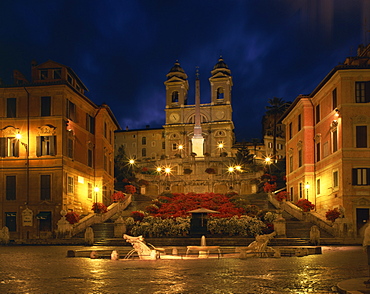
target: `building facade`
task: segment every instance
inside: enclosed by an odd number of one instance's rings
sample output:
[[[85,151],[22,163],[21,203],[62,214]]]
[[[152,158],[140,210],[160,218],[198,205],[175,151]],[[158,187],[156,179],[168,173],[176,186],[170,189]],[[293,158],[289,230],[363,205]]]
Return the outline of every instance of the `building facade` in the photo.
[[[237,150],[235,146],[234,124],[232,118],[232,79],[231,72],[221,56],[213,68],[209,79],[211,95],[209,103],[200,103],[200,81],[198,72],[195,85],[195,105],[188,105],[188,95],[189,85],[187,75],[178,62],[171,68],[164,83],[166,88],[165,125],[160,129],[125,130],[116,132],[116,153],[122,144],[125,148],[125,152],[128,158],[136,158],[136,164],[142,169],[155,172],[150,175],[146,173],[137,175],[152,184],[146,187],[146,194],[157,195],[166,191],[182,193],[193,192],[214,192],[225,193],[231,190],[235,190],[239,193],[245,194],[254,192],[256,188],[250,183],[249,178],[257,176],[236,171],[232,173],[228,171]],[[249,148],[257,153],[257,148],[249,144]],[[167,168],[171,172],[167,174],[163,171]]]
[[[287,190],[290,194],[291,200],[295,201],[304,198],[315,204],[315,210],[324,218],[327,211],[336,208],[342,212],[344,229],[349,234],[357,234],[369,218],[370,204],[370,46],[360,46],[357,56],[347,58],[344,63],[334,67],[311,94],[298,96],[284,116],[283,121],[286,127],[287,177]]]
[[[52,235],[62,211],[72,210],[81,215],[90,213],[93,202],[110,203],[110,196],[114,190],[114,131],[120,127],[107,105],[97,106],[85,96],[86,87],[71,68],[52,61],[48,61],[38,65],[33,62],[31,83],[19,72],[14,73],[14,85],[0,85],[0,186],[5,188],[0,190],[0,227],[7,226],[10,231],[11,239],[46,238]]]

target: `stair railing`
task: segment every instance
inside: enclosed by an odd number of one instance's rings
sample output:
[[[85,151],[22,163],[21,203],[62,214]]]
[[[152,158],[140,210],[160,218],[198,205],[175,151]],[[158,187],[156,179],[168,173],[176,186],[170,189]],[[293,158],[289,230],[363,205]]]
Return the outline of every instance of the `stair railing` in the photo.
[[[121,202],[117,202],[113,203],[107,207],[107,212],[102,214],[95,213],[91,213],[86,216],[83,218],[77,223],[73,225],[71,235],[74,236],[79,233],[83,231],[87,228],[93,225],[98,223],[102,223],[109,219],[115,214],[126,209],[130,204],[132,201],[132,195],[127,193],[127,197]]]
[[[273,193],[268,193],[268,198],[269,200],[276,208],[281,209],[299,220],[304,221],[310,222],[332,235],[336,237],[336,231],[334,227],[323,219],[321,215],[320,216],[317,212],[311,211],[307,212],[303,212],[302,209],[297,206],[291,202],[290,201],[286,201],[280,202],[276,200]]]

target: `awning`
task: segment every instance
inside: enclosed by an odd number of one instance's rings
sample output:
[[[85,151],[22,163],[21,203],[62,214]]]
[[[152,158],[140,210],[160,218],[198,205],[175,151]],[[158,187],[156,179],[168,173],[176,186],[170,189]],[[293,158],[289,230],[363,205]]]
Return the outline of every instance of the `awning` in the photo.
[[[204,208],[200,208],[190,211],[187,212],[191,213],[218,213],[220,212]]]
[[[50,218],[51,218],[51,212],[40,212],[36,215],[36,219],[39,219],[44,220]]]

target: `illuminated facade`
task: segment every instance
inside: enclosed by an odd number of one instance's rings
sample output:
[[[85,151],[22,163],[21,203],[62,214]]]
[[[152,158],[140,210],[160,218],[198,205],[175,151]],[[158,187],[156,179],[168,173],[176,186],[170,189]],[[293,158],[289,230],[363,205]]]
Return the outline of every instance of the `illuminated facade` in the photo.
[[[165,125],[160,129],[123,130],[115,132],[115,152],[123,144],[126,155],[130,158],[136,158],[136,167],[154,172],[150,175],[146,173],[138,173],[137,176],[146,180],[150,183],[145,192],[150,195],[157,195],[165,191],[180,193],[195,192],[200,193],[209,192],[224,193],[233,190],[241,194],[253,193],[256,189],[255,185],[251,183],[249,179],[259,177],[254,173],[244,173],[239,170],[228,170],[237,151],[235,144],[234,125],[232,119],[232,79],[231,72],[221,56],[213,68],[209,79],[211,94],[209,103],[200,103],[200,80],[197,72],[195,86],[195,105],[188,105],[188,94],[189,86],[187,75],[178,62],[171,68],[164,83],[166,88]],[[256,147],[248,145],[251,153],[262,154],[260,150],[261,146]]]
[[[60,210],[72,210],[81,215],[91,212],[92,202],[110,203],[110,197],[114,188],[114,131],[120,127],[107,105],[97,106],[85,96],[86,87],[71,68],[52,61],[48,61],[39,65],[33,64],[31,82],[27,81],[21,73],[15,72],[13,85],[0,85],[0,186],[4,188],[0,189],[0,227],[6,226],[10,229],[11,239],[43,238],[50,237],[56,228],[56,223],[60,218]]]
[[[336,208],[340,210],[344,215],[343,221],[348,234],[358,233],[360,229],[369,218],[370,204],[370,46],[360,46],[357,56],[347,58],[344,63],[335,67],[316,88],[310,95],[299,95],[286,113],[283,122],[286,126],[287,178],[287,190],[290,194],[291,199],[295,202],[304,197],[316,205],[316,211],[324,218],[327,211]]]

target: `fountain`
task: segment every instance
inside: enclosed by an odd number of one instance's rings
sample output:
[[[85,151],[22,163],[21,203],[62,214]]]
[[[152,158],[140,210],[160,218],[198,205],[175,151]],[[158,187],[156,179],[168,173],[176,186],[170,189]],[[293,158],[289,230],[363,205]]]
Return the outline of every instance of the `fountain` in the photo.
[[[267,257],[272,256],[279,257],[280,255],[280,251],[267,246],[268,242],[276,235],[276,231],[272,233],[263,235],[257,235],[254,242],[250,243],[249,246],[244,250],[242,250],[240,254],[240,258],[251,257],[255,256],[262,257]]]
[[[211,250],[215,251],[216,249],[219,257],[221,256],[220,247],[221,246],[207,246],[206,243],[206,239],[204,235],[201,238],[201,242],[200,246],[187,246],[187,250],[186,255],[187,255],[192,251],[198,251],[198,258],[208,258]]]
[[[126,241],[126,242],[131,243],[134,249],[133,249],[126,255],[125,259],[127,259],[131,257],[134,252],[138,252],[136,253],[138,254],[140,259],[145,260],[154,260],[158,258],[159,258],[159,254],[164,251],[163,249],[159,249],[154,247],[151,249],[148,245],[144,243],[144,238],[141,236],[135,237],[124,234],[123,237]]]

